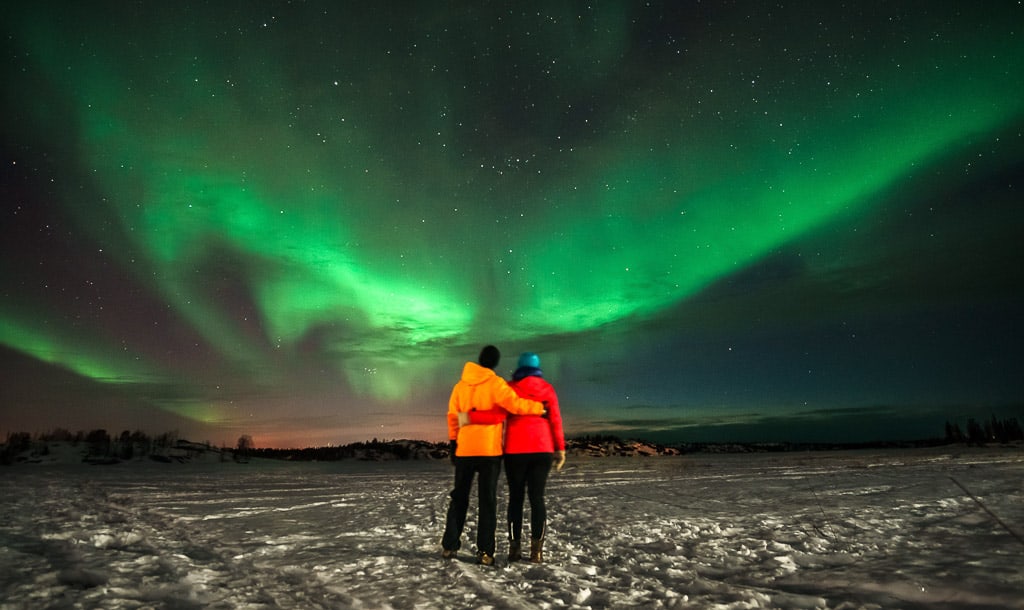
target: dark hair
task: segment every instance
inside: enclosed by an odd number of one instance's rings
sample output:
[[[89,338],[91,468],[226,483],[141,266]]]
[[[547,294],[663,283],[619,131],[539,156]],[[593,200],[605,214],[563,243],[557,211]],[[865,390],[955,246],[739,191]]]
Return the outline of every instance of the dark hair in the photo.
[[[498,364],[500,360],[500,352],[496,346],[488,345],[481,350],[478,360],[480,365],[493,370]]]

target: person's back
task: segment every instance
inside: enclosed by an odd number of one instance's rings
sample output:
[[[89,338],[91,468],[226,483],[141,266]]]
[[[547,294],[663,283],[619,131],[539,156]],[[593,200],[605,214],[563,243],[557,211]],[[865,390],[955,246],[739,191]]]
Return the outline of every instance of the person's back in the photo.
[[[466,362],[460,380],[454,387],[450,400],[448,418],[449,438],[456,439],[456,455],[461,457],[470,456],[500,456],[502,452],[502,427],[500,423],[487,425],[471,426],[459,426],[457,413],[473,410],[491,410],[499,401],[507,403],[510,392],[509,386],[490,369],[473,362]]]
[[[552,385],[538,375],[532,374],[515,380],[509,384],[520,397],[534,400],[544,403],[548,411],[544,416],[510,414],[507,420],[505,447],[505,454],[538,453],[551,453],[565,450],[564,437],[562,431],[562,422],[557,395]]]
[[[543,562],[543,545],[546,534],[545,486],[552,464],[559,470],[565,461],[565,445],[559,401],[553,386],[543,378],[538,355],[529,351],[521,355],[510,386],[519,396],[542,402],[547,410],[543,416],[509,414],[506,425],[505,452],[504,460],[509,489],[508,511],[509,559],[515,561],[521,558],[524,496],[528,493],[531,509],[530,562]]]

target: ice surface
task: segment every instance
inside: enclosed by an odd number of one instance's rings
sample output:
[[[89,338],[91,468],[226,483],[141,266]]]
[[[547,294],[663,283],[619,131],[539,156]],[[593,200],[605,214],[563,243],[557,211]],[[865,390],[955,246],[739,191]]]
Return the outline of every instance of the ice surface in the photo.
[[[245,608],[831,608],[1024,608],[1024,455],[1020,449],[948,447],[916,450],[576,459],[550,479],[547,564],[507,563],[500,547],[497,567],[485,568],[471,563],[475,516],[471,513],[460,561],[442,562],[439,545],[452,475],[448,462],[229,463],[84,465],[19,465],[0,470],[0,608]]]

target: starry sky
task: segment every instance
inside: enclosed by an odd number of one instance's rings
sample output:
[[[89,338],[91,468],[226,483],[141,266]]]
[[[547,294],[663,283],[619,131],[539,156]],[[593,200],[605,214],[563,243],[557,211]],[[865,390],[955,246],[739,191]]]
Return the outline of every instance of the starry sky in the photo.
[[[444,440],[447,397],[464,364],[490,342],[502,349],[499,373],[508,378],[521,351],[535,351],[560,395],[568,435],[604,433],[662,441],[858,441],[942,436],[944,422],[1024,413],[1021,240],[1024,228],[1024,8],[1020,2],[536,2],[226,2],[10,2],[1,8],[4,58],[2,218],[0,249],[0,432],[137,428],[229,445],[249,433],[257,446],[302,447],[384,438]]]

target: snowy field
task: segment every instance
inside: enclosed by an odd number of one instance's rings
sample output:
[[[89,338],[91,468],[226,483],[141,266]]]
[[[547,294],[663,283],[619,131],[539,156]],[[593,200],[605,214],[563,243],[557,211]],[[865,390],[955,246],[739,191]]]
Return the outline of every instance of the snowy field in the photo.
[[[24,464],[0,469],[0,608],[320,609],[325,608],[1024,608],[1024,450],[949,447],[913,450],[627,458],[574,458],[550,480],[547,564],[505,563],[505,538],[499,530],[498,566],[487,568],[472,563],[473,513],[459,562],[442,562],[439,547],[451,476],[448,462],[222,463],[162,464],[151,462],[101,466],[73,464]]]

